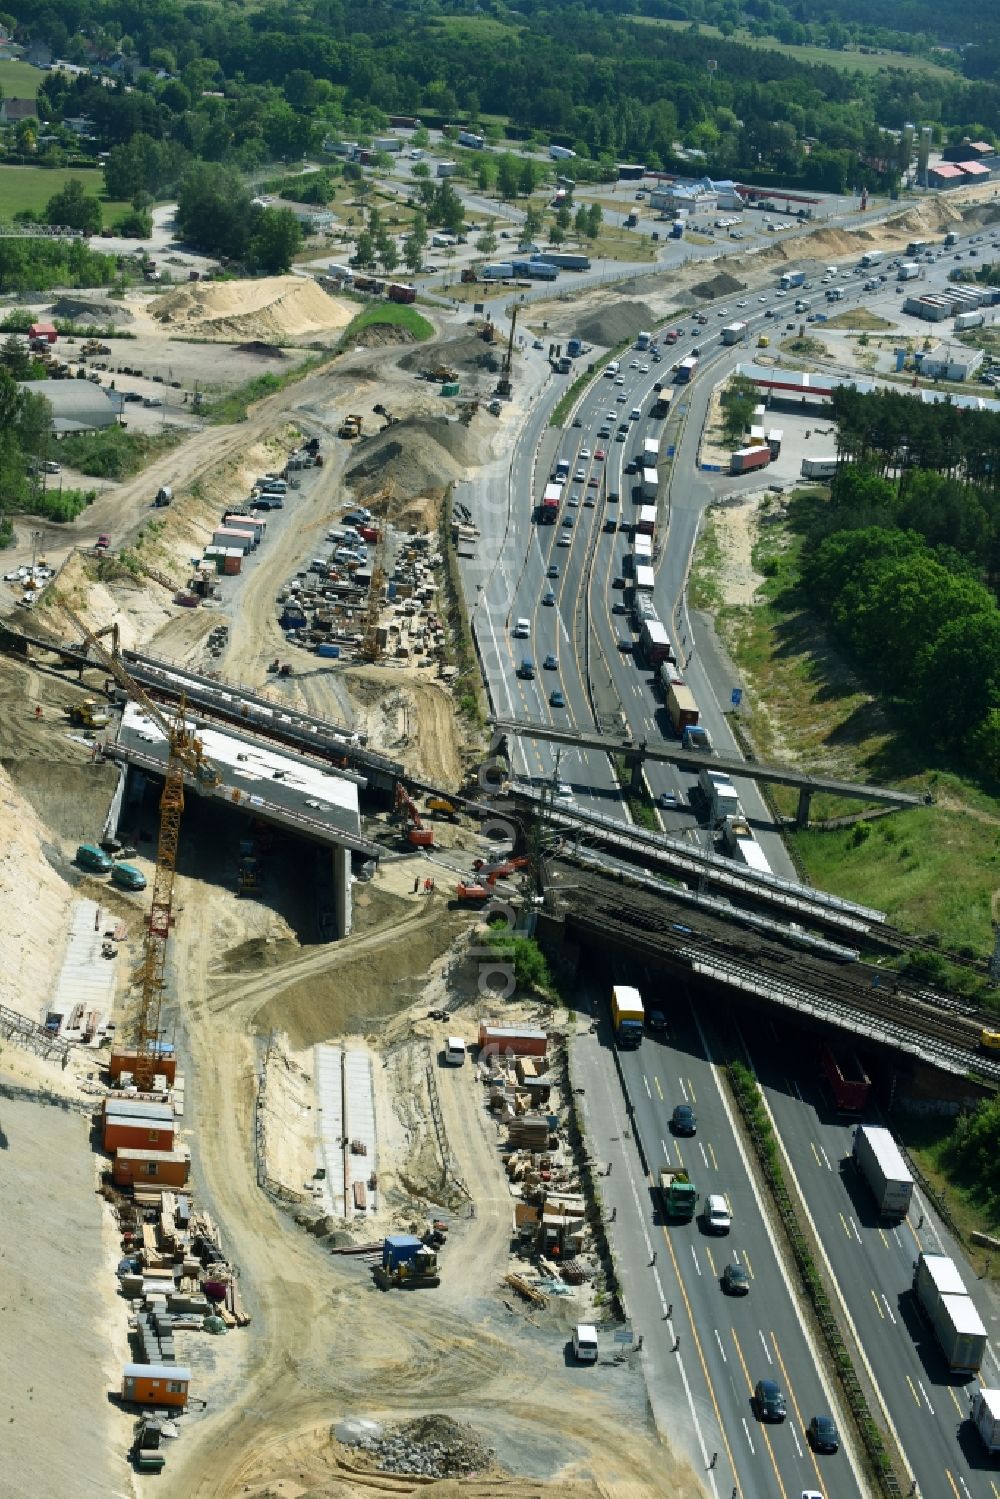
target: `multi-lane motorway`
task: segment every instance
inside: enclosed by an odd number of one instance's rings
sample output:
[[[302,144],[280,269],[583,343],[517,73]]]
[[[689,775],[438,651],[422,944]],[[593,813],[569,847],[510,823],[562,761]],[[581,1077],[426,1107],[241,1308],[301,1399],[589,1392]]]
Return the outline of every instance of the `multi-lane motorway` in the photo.
[[[947,1375],[908,1295],[913,1260],[920,1246],[959,1255],[927,1204],[917,1199],[909,1221],[891,1230],[879,1224],[848,1166],[851,1124],[833,1113],[818,1086],[813,1053],[767,1025],[736,1041],[730,1020],[694,1011],[685,995],[662,995],[657,982],[640,971],[630,976],[671,1011],[671,1032],[611,1061],[606,980],[585,998],[599,1024],[590,1050],[576,1061],[588,1077],[586,1114],[591,1143],[619,1165],[602,1193],[631,1318],[644,1331],[644,1353],[656,1419],[695,1463],[713,1493],[797,1499],[805,1492],[847,1497],[867,1490],[848,1452],[819,1458],[806,1441],[806,1423],[833,1403],[818,1351],[803,1322],[715,1065],[737,1047],[758,1073],[793,1175],[859,1347],[863,1375],[921,1496],[1000,1499],[1000,1484],[967,1424],[968,1390]],[[686,576],[703,509],[716,494],[761,482],[700,475],[695,454],[712,388],[789,306],[775,291],[760,291],[706,310],[708,325],[678,317],[681,338],[658,360],[638,350],[622,356],[621,382],[596,376],[562,430],[547,425],[564,383],[532,352],[524,360],[525,420],[513,457],[461,494],[480,530],[476,558],[464,564],[476,638],[497,715],[591,730],[620,709],[634,739],[668,733],[652,674],[635,660],[630,617],[616,609],[635,506],[625,464],[651,435],[674,454],[671,469],[661,471],[654,599],[717,748],[736,754],[724,713],[731,685],[694,635],[683,601]],[[609,757],[525,738],[513,743],[513,772],[521,779],[558,781],[578,806],[628,818]],[[722,1191],[732,1207],[733,1228],[725,1238],[709,1237],[700,1224],[664,1225],[648,1177],[665,1161],[688,1165],[702,1194]],[[667,831],[710,843],[690,804],[690,778],[668,766],[647,768],[651,793],[676,799],[658,814]],[[654,383],[671,381],[671,366],[697,346],[701,354],[696,379],[676,389],[666,425],[649,418]],[[773,870],[792,873],[752,781],[737,786]],[[766,1427],[753,1414],[750,1396],[759,1378],[776,1379],[788,1401],[788,1420]],[[537,525],[534,509],[559,458],[570,467],[556,524]],[[866,293],[861,275],[842,279],[839,310],[861,301],[892,306],[893,284]],[[728,1259],[745,1266],[752,1286],[746,1298],[725,1297],[718,1281]],[[690,1101],[699,1117],[696,1138],[679,1140],[669,1132],[672,1108]],[[736,318],[750,324],[744,347],[722,348],[719,329]],[[968,1267],[964,1275],[989,1329],[996,1322]],[[1000,1371],[992,1345],[982,1374],[986,1384],[1000,1384]],[[534,677],[517,675],[525,655],[534,661]],[[514,626],[526,618],[529,638],[515,638]],[[621,422],[628,424],[625,442],[613,440]]]

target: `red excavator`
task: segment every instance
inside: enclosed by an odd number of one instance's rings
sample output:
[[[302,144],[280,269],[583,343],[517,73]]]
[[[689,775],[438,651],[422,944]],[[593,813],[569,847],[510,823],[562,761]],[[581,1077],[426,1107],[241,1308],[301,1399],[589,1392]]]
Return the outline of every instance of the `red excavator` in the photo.
[[[491,898],[497,880],[511,875],[520,869],[527,868],[531,862],[525,856],[507,860],[497,865],[488,868],[481,859],[475,862],[473,871],[475,879],[460,882],[456,887],[456,895],[458,899],[480,904]]]
[[[424,826],[415,803],[403,784],[399,782],[396,787],[395,800],[395,811],[404,815],[409,824],[406,839],[411,846],[425,848],[434,846],[434,829]]]

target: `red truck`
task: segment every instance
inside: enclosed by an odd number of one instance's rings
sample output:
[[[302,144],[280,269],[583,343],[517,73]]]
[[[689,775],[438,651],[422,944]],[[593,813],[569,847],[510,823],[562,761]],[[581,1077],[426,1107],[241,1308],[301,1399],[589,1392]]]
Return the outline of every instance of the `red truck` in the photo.
[[[391,283],[387,289],[386,295],[390,301],[401,304],[413,304],[416,299],[416,289],[412,286],[399,283]]]
[[[110,547],[111,541],[111,536],[107,533],[101,533],[98,537],[95,546],[95,550],[100,551],[105,551]]]
[[[838,1111],[848,1113],[861,1113],[866,1108],[871,1089],[871,1082],[862,1064],[852,1049],[835,1049],[828,1043],[824,1043],[821,1056],[822,1070]]]
[[[772,456],[770,447],[765,445],[741,449],[734,452],[731,456],[730,474],[743,474],[765,466],[770,462]]]

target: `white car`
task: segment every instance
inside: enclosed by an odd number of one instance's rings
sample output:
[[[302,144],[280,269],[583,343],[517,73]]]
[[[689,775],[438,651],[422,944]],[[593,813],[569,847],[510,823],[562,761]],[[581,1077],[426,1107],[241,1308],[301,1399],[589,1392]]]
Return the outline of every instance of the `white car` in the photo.
[[[649,368],[648,364],[640,364],[638,367],[639,373],[645,374],[649,373]]]
[[[708,1231],[715,1234],[729,1234],[732,1220],[730,1211],[725,1197],[720,1194],[709,1194],[705,1203],[704,1216],[705,1226]]]
[[[557,546],[564,548],[568,548],[572,542],[572,537],[569,533],[565,532],[558,537]]]
[[[591,454],[589,447],[585,447],[580,450],[579,457],[580,461],[590,460]]]

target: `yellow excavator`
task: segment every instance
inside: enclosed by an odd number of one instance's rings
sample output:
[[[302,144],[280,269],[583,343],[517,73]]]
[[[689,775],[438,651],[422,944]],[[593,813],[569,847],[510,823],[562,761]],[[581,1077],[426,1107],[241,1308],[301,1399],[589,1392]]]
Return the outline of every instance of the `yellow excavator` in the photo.
[[[71,723],[83,727],[94,730],[100,730],[106,728],[110,721],[108,712],[94,698],[88,698],[70,706],[67,711]]]

